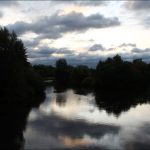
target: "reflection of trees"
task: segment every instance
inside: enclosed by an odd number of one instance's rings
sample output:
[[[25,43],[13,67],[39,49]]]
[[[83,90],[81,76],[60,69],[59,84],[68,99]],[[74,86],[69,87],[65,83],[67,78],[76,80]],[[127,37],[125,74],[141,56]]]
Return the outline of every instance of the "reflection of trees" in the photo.
[[[116,115],[117,116],[119,116],[121,113],[126,111],[130,109],[131,107],[135,107],[137,105],[141,103],[145,103],[148,102],[148,98],[145,97],[141,94],[138,95],[138,93],[134,94],[136,93],[131,93],[130,91],[126,91],[126,93],[122,93],[118,91],[117,92],[112,90],[112,92],[106,92],[104,91],[100,93],[99,91],[97,92],[95,92],[95,98],[97,105],[100,108],[98,109],[103,109],[107,111],[108,113],[112,113]]]
[[[55,76],[56,84],[60,85],[61,86],[67,85],[69,80],[69,72],[67,62],[65,59],[58,59],[60,60],[56,61],[56,65]]]
[[[55,85],[54,89],[55,87],[55,92],[59,93],[66,92],[68,88],[63,86],[64,85],[60,86],[62,85],[58,86],[60,85]]]
[[[0,149],[11,149],[18,150],[22,148],[24,144],[24,142],[23,131],[25,130],[27,118],[28,115],[33,106],[38,106],[40,103],[40,101],[36,104],[33,105],[25,103],[20,102],[13,100],[13,103],[7,102],[2,101],[0,105],[0,115],[1,119],[0,126],[1,140],[0,145]]]
[[[0,148],[3,149],[11,149],[20,150],[23,145],[24,140],[23,137],[23,131],[25,128],[26,123],[26,119],[31,108],[26,106],[27,107],[23,106],[21,107],[20,105],[14,104],[10,105],[4,104],[2,105],[0,110],[1,114],[1,119],[0,130],[2,141],[0,143]]]
[[[66,93],[57,93],[56,96],[56,103],[61,106],[64,106],[66,102]]]

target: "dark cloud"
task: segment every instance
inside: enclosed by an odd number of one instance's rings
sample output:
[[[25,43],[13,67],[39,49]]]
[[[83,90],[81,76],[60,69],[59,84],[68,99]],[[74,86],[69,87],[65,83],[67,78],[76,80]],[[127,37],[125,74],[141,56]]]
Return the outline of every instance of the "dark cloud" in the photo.
[[[107,2],[105,1],[89,0],[83,0],[85,1],[81,0],[78,0],[80,1],[76,2],[76,4],[80,5],[83,6],[81,5],[86,6],[98,6],[102,5],[102,6],[107,4]]]
[[[38,58],[39,59],[49,57],[53,52],[54,54],[55,50],[48,47],[44,47],[39,50],[28,50],[28,53],[27,51],[28,58]]]
[[[80,65],[86,65],[93,68],[94,66],[95,68],[99,60],[104,60],[109,56],[92,56],[86,53],[84,54],[74,55],[76,54],[72,53],[70,54],[66,54],[62,57],[65,58],[67,60],[68,64],[75,66]],[[57,60],[61,57],[53,57],[51,54],[50,56],[46,55],[43,54],[43,57],[38,57],[39,54],[38,55],[34,54],[34,57],[29,57],[29,61],[33,64],[40,64],[51,65],[55,65],[56,60]],[[36,55],[37,57],[35,57]]]
[[[64,4],[69,4],[70,6],[70,4],[82,6],[102,6],[107,4],[109,2],[98,0],[66,0],[68,1],[64,0],[60,0],[60,1],[55,0],[51,0],[51,2],[55,3],[59,4],[57,3]]]
[[[150,62],[150,54],[144,53],[146,54],[142,54],[138,53],[140,54],[135,53],[137,54],[127,53],[114,53],[116,54],[103,55],[95,57],[91,56],[87,56],[87,57],[83,59],[82,57],[73,55],[73,53],[71,57],[70,56],[64,57],[66,56],[62,57],[65,58],[67,60],[68,64],[75,66],[80,65],[86,65],[92,68],[95,68],[97,64],[100,60],[103,61],[107,59],[108,57],[112,58],[113,57],[117,54],[119,54],[122,58],[123,60],[127,61],[131,61],[135,59],[139,59],[142,58],[142,60],[146,62]],[[27,59],[33,64],[40,64],[51,65],[55,66],[56,60],[57,60],[61,57],[44,56],[44,57],[31,58]]]
[[[119,54],[124,60],[131,61],[134,59],[138,59],[139,58],[143,59],[143,61],[150,62],[150,48],[141,49],[137,47],[136,48],[136,44],[130,43],[124,43],[120,45],[113,48],[107,48],[109,49],[104,48],[101,44],[95,44],[85,51],[78,53],[77,54],[75,50],[71,50],[67,48],[57,48],[44,46],[42,47],[38,45],[38,41],[35,40],[31,41],[27,41],[26,40],[25,45],[28,45],[28,48],[27,53],[28,59],[32,64],[36,64],[55,65],[56,60],[60,58],[65,58],[69,64],[76,66],[79,65],[86,65],[90,67],[96,67],[97,63],[101,60],[105,60],[109,57],[113,57],[117,54]],[[89,53],[89,51],[99,51],[100,52],[104,50],[109,53],[105,54],[107,55],[99,54]],[[118,52],[115,51],[116,47],[117,49],[118,47],[123,48],[122,51]],[[126,51],[126,47],[128,47],[128,46],[132,48],[131,51]],[[35,50],[32,50],[32,47],[36,47],[39,49]],[[53,54],[60,54],[59,56],[55,55]]]
[[[135,48],[131,50],[133,51],[131,52],[138,53],[150,53],[150,48],[143,49]]]
[[[18,1],[10,0],[6,1],[4,0],[0,0],[0,9],[2,7],[6,7],[15,6],[19,5]]]
[[[102,136],[107,133],[117,133],[119,130],[120,129],[119,126],[97,124],[87,123],[89,122],[84,122],[84,120],[70,120],[64,119],[58,116],[54,115],[50,115],[48,116],[44,116],[41,118],[37,120],[31,121],[29,125],[33,128],[40,132],[44,133],[49,134],[52,136],[58,137],[60,135],[68,136],[74,138],[81,138],[86,134],[87,134],[93,137],[97,137],[97,138]]]
[[[39,47],[39,49],[37,50],[28,50],[28,53],[27,51],[28,58],[36,58],[34,59],[38,58],[36,59],[47,58],[52,57],[51,54],[65,54],[67,56],[74,53],[72,52],[74,51],[69,50],[66,48],[60,48],[60,49],[49,47]]]
[[[3,16],[3,12],[0,11],[0,18],[4,17]]]
[[[7,26],[10,30],[14,30],[18,35],[19,33],[19,35],[24,33],[28,31],[32,31],[31,28],[31,24],[21,21],[16,22],[15,24],[11,24]]]
[[[132,49],[131,52],[125,52],[127,53],[121,52],[119,54],[124,60],[131,61],[135,59],[141,59],[146,62],[150,62],[150,48],[141,49],[136,47]]]
[[[143,17],[142,22],[141,20],[141,24],[145,24],[143,25],[148,28],[150,27],[150,16],[145,17],[147,16]]]
[[[81,13],[72,12],[72,13],[64,15],[60,15],[57,13],[56,13],[49,17],[45,17],[41,18],[38,20],[31,23],[23,22],[24,21],[17,22],[13,24],[9,24],[7,27],[12,30],[14,30],[19,34],[23,34],[29,31],[32,32],[37,33],[40,37],[41,38],[46,38],[53,39],[61,37],[63,33],[70,32],[83,32],[88,30],[89,29],[93,28],[97,29],[102,28],[111,27],[120,25],[120,23],[119,19],[115,17],[109,18],[107,18],[102,15],[98,14],[94,14],[89,16],[85,16]]]
[[[149,12],[150,6],[150,1],[148,0],[140,0],[142,1],[138,0],[136,1],[129,1],[125,2],[125,7],[130,10],[138,10],[136,11],[145,10],[143,11],[148,10]]]
[[[32,40],[23,40],[25,47],[30,48],[37,47],[40,41],[36,39]]]
[[[120,128],[119,126],[113,125],[94,124],[86,122],[85,121],[80,119],[76,120],[73,120],[65,119],[61,117],[54,115],[44,115],[38,119],[29,122],[28,125],[28,129],[30,129],[30,133],[25,134],[26,142],[26,147],[27,149],[32,148],[37,149],[41,148],[48,149],[61,149],[76,150],[78,146],[70,148],[61,141],[66,137],[67,137],[71,139],[79,139],[87,141],[86,139],[87,135],[89,137],[96,138],[103,138],[103,136],[111,134],[115,135],[119,132]],[[89,149],[90,144],[91,144],[93,150],[97,148],[94,148],[96,145],[91,142],[86,142],[84,146],[84,150],[87,145],[87,149]],[[99,146],[97,147],[101,147],[103,146]],[[40,136],[40,141],[39,139]],[[50,141],[53,140],[55,141]]]
[[[89,48],[90,51],[94,51],[101,50],[103,51],[105,48],[100,44],[94,44],[93,46]]]
[[[139,24],[144,25],[146,27],[150,27],[150,20],[149,22],[150,17],[149,13],[150,9],[150,1],[148,0],[143,0],[139,1],[141,0],[138,0],[134,1],[126,1],[124,4],[125,8],[133,12],[135,16],[135,19],[136,17],[138,21],[139,19]]]
[[[71,51],[66,48],[61,49],[49,48],[44,48],[39,51],[31,51],[28,56],[29,60],[32,64],[38,64],[55,65],[56,60],[60,58],[61,57],[54,57],[50,54],[64,54],[62,57],[66,59],[68,63],[74,66],[81,65],[86,65],[93,68],[94,66],[95,68],[97,64],[100,60],[102,61],[106,60],[109,57],[113,57],[117,54],[119,54],[122,58],[124,60],[131,61],[135,59],[141,58],[142,60],[146,62],[150,62],[150,49],[148,48],[144,49],[134,48],[131,50],[131,52],[126,51],[117,53],[109,53],[106,55],[92,55],[87,52],[82,52],[77,55],[72,51]],[[109,49],[106,49],[106,51],[109,51]]]
[[[124,43],[120,45],[117,47],[121,47],[119,48],[124,47],[130,46],[131,47],[136,47],[136,44],[130,43]]]

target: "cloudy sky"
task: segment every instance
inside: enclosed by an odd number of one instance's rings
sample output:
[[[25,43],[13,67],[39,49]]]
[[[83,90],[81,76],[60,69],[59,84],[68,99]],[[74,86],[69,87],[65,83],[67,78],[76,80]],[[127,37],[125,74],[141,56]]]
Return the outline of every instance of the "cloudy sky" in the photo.
[[[150,13],[149,15],[150,7],[150,1],[83,1],[74,0],[62,1],[56,1],[0,1],[0,26],[7,26],[11,30],[15,30],[18,35],[23,41],[27,49],[28,60],[33,64],[55,64],[55,61],[60,58],[66,58],[69,63],[75,65],[82,64],[91,66],[95,66],[98,61],[106,59],[107,57],[111,57],[117,54],[121,55],[124,60],[131,60],[137,58],[141,58],[145,61],[150,62]]]

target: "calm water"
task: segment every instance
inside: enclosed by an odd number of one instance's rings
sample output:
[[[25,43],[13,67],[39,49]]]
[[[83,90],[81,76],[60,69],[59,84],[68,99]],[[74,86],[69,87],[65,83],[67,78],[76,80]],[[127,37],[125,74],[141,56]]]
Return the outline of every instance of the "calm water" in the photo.
[[[27,122],[26,130],[24,132],[25,143],[24,145],[25,149],[67,149],[65,148],[74,149],[83,148],[90,149],[94,148],[119,149],[126,149],[130,150],[137,149],[150,149],[150,106],[148,103],[143,104],[139,104],[129,107],[126,111],[122,111],[119,115],[109,112],[109,113],[102,107],[96,105],[95,98],[94,94],[90,93],[83,95],[76,94],[72,89],[65,91],[67,92],[56,93],[52,87],[46,89],[46,99],[44,103],[42,103],[38,109],[32,109],[28,117]]]

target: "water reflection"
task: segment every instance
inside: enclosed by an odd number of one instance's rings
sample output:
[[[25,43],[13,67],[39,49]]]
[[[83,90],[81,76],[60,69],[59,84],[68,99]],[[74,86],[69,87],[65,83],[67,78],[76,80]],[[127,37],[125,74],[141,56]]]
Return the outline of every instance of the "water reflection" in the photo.
[[[26,131],[24,132],[25,142],[25,149],[67,149],[65,148],[73,149],[77,149],[81,148],[92,149],[98,148],[105,149],[103,148],[112,149],[139,149],[146,148],[150,147],[150,119],[148,115],[150,112],[150,104],[138,104],[138,101],[136,100],[126,104],[124,99],[123,104],[119,103],[111,103],[111,100],[105,101],[101,101],[101,103],[96,103],[100,100],[94,100],[101,98],[98,94],[89,93],[85,95],[80,95],[75,93],[74,90],[68,90],[57,93],[55,92],[54,88],[47,88],[46,95],[46,99],[44,103],[40,105],[39,109],[32,109],[28,117],[28,123]]]
[[[136,107],[136,105],[145,103],[149,103],[149,96],[145,95],[141,93],[135,93],[129,92],[129,91],[125,93],[125,91],[123,94],[118,91],[117,93],[113,91],[114,92],[104,92],[104,91],[100,93],[100,92],[95,91],[94,93],[95,95],[95,99],[96,103],[99,108],[99,109],[103,109],[107,111],[107,113],[111,114],[112,113],[117,116],[119,116],[122,112],[126,112],[127,111],[132,107]]]
[[[15,100],[12,104],[11,102],[8,103],[4,101],[1,101],[0,110],[1,123],[0,124],[0,132],[1,136],[0,149],[10,149],[19,150],[23,148],[24,143],[23,130],[25,130],[26,122],[27,117],[29,113],[31,110],[32,106],[29,105],[21,102],[21,103],[17,101],[15,104]]]
[[[66,93],[60,93],[56,95],[56,103],[61,106],[61,105],[64,106],[66,102]]]
[[[11,100],[5,97],[0,99],[0,120],[1,118],[0,127],[0,132],[1,138],[0,145],[0,149],[9,149],[18,150],[23,149],[24,145],[24,140],[23,131],[25,131],[27,118],[30,112],[33,107],[38,107],[44,98],[44,95],[40,96],[39,97],[35,102],[32,98],[30,103],[29,100],[16,98],[15,99],[11,98]],[[34,101],[34,105],[33,103]]]

